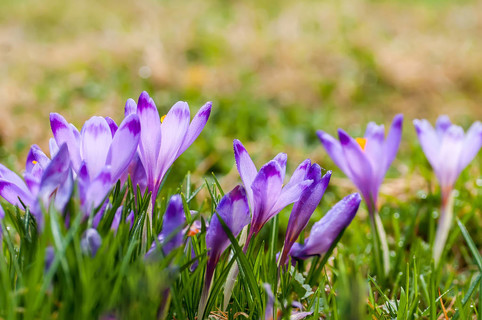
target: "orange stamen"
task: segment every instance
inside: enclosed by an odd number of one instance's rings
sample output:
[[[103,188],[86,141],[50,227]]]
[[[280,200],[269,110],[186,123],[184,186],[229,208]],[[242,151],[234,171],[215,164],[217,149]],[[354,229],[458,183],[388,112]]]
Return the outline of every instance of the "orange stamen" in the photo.
[[[193,236],[200,232],[200,229],[195,227],[196,226],[191,226],[187,234],[189,236]]]
[[[359,145],[364,152],[366,146],[367,140],[366,138],[357,138],[355,139],[356,141]]]
[[[34,161],[33,159],[32,164],[34,164],[34,165],[38,163],[35,159]]]
[[[163,122],[166,117],[166,115],[163,115],[160,120],[161,120],[161,123],[163,123]]]

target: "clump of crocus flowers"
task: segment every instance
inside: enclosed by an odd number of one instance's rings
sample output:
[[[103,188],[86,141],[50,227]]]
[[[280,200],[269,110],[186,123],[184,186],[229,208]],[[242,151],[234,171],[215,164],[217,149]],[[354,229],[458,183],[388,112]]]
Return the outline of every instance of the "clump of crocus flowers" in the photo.
[[[386,137],[383,125],[369,123],[364,138],[353,138],[342,130],[338,130],[339,141],[319,130],[318,136],[326,150],[337,166],[351,179],[362,195],[354,193],[341,199],[318,221],[313,224],[306,238],[300,238],[318,207],[328,186],[333,173],[308,159],[302,161],[287,179],[287,155],[281,152],[258,169],[240,140],[233,141],[234,161],[242,183],[218,199],[213,199],[214,212],[208,217],[209,223],[200,227],[199,221],[193,221],[182,194],[171,195],[163,213],[159,213],[160,230],[142,229],[145,233],[157,231],[151,244],[142,247],[145,264],[160,259],[179,251],[194,259],[190,270],[196,270],[198,260],[207,259],[198,309],[198,318],[203,317],[209,300],[216,269],[221,259],[227,256],[232,240],[238,238],[240,247],[246,252],[268,222],[288,206],[292,205],[283,246],[277,258],[277,274],[290,271],[289,264],[316,256],[328,255],[355,216],[363,197],[367,206],[376,246],[381,245],[384,274],[388,273],[389,265],[386,235],[379,214],[379,189],[386,173],[396,155],[401,140],[403,115],[396,115]],[[68,228],[72,208],[78,208],[81,217],[86,224],[80,243],[82,254],[95,258],[103,243],[98,227],[105,222],[105,211],[115,210],[112,220],[108,221],[108,228],[115,236],[121,224],[133,225],[139,212],[125,210],[124,204],[112,204],[111,193],[115,186],[130,184],[136,192],[135,197],[149,195],[151,199],[145,221],[146,225],[152,223],[157,201],[163,198],[161,186],[175,160],[199,137],[210,116],[212,106],[210,102],[201,107],[191,121],[189,105],[178,101],[164,116],[160,115],[152,98],[144,91],[136,102],[129,98],[124,107],[124,118],[119,125],[109,117],[93,117],[86,121],[80,131],[60,114],[52,113],[49,117],[53,136],[49,144],[50,158],[36,145],[31,146],[22,178],[0,163],[0,195],[14,206],[31,214],[36,221],[39,232],[43,232],[46,214],[54,212],[63,215]],[[442,192],[442,211],[434,247],[434,260],[438,262],[451,225],[452,215],[453,188],[458,175],[476,155],[482,144],[482,125],[477,121],[465,135],[461,128],[451,124],[447,117],[440,117],[434,130],[426,120],[414,120],[421,145],[440,183]],[[202,235],[201,229],[205,230],[205,256],[195,257],[194,251],[184,249],[193,244],[189,237]],[[224,286],[225,307],[229,303],[238,268],[234,264]],[[46,253],[46,271],[50,266],[56,254],[50,246]],[[267,317],[274,303],[276,293],[267,288],[269,299]],[[4,212],[0,206],[0,241],[2,236]],[[71,201],[77,202],[79,206],[68,206]],[[162,294],[168,296],[170,290],[164,290]]]

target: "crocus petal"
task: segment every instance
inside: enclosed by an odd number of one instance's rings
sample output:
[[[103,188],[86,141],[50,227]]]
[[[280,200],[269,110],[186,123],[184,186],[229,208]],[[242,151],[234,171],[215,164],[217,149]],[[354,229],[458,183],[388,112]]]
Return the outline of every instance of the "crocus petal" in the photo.
[[[311,160],[309,159],[305,159],[295,170],[292,175],[288,183],[289,184],[286,184],[285,188],[291,186],[289,185],[297,184],[305,180],[307,174],[311,167]]]
[[[170,198],[163,220],[162,230],[161,231],[160,236],[165,239],[171,239],[163,244],[163,251],[166,255],[174,249],[182,245],[183,239],[183,233],[181,232],[181,228],[184,224],[186,219],[183,207],[182,199],[180,195],[175,195]]]
[[[0,195],[7,201],[13,205],[17,206],[22,209],[24,208],[22,204],[19,199],[20,198],[23,203],[28,207],[32,207],[34,200],[33,196],[28,192],[22,188],[15,184],[2,178],[0,180]]]
[[[38,197],[41,200],[44,207],[48,207],[50,197],[61,184],[66,180],[70,170],[70,164],[69,151],[66,144],[65,144],[60,147],[59,151],[56,155],[52,160],[45,170],[40,183],[40,187]]]
[[[51,246],[47,246],[49,247],[46,247],[45,257],[45,261],[44,272],[48,272],[54,260],[55,256],[55,251],[53,247]]]
[[[91,179],[95,178],[106,164],[107,155],[112,141],[112,136],[110,128],[108,124],[104,118],[95,116],[89,119],[84,125],[82,129],[81,150],[81,155],[86,164]]]
[[[117,124],[116,123],[113,119],[109,117],[105,117],[104,119],[108,124],[111,131],[112,138],[115,134],[118,128]]]
[[[282,209],[290,204],[295,202],[299,200],[301,195],[313,182],[313,180],[305,180],[297,184],[292,184],[289,186],[285,186],[282,190],[277,200],[269,212],[268,221],[272,217],[279,213]]]
[[[137,110],[141,127],[141,136],[139,146],[141,160],[146,172],[148,183],[148,187],[150,191],[154,190],[155,179],[157,178],[157,161],[161,144],[161,124],[159,114],[154,102],[145,91],[141,93],[138,101]]]
[[[7,181],[11,182],[13,184],[17,185],[17,187],[21,189],[26,193],[30,193],[29,189],[23,180],[15,173],[6,167],[2,164],[0,164],[0,178]]]
[[[372,193],[375,198],[378,193],[378,189],[382,182],[385,174],[386,173],[385,166],[382,164],[385,156],[384,144],[385,140],[385,132],[383,125],[377,125],[372,122],[368,124],[365,136],[366,140],[365,148],[363,151],[370,163],[371,167],[373,176],[372,185]],[[376,199],[373,200],[376,202]]]
[[[253,191],[254,203],[254,208],[251,229],[250,233],[257,233],[261,228],[269,219],[271,210],[278,199],[281,192],[283,181],[281,175],[281,169],[277,161],[272,160],[266,164],[261,168],[251,186]]]
[[[200,134],[208,120],[211,112],[212,104],[211,102],[207,102],[198,112],[194,117],[191,122],[188,129],[186,136],[178,152],[177,157],[179,157],[197,138]]]
[[[126,117],[131,114],[136,114],[137,112],[137,106],[136,102],[132,99],[128,99],[126,102],[125,107],[125,117]]]
[[[26,170],[27,172],[31,172],[34,166],[38,164],[42,169],[46,168],[50,161],[50,160],[44,153],[37,145],[32,145],[27,156],[26,165]]]
[[[229,228],[235,237],[239,234],[242,229],[249,223],[249,209],[247,201],[245,189],[241,186],[237,186],[223,197],[218,204],[216,211]],[[211,258],[214,254],[221,255],[229,245],[229,240],[216,214],[214,214],[206,234],[206,248],[211,251],[207,253]]]
[[[239,140],[235,139],[233,142],[234,153],[237,169],[241,178],[246,190],[250,208],[253,208],[253,192],[251,186],[257,174],[257,169],[247,151]]]
[[[120,206],[116,211],[114,215],[113,222],[112,220],[111,228],[109,228],[115,232],[117,232],[118,228],[119,227],[122,216],[122,214],[123,206]]]
[[[443,115],[439,116],[436,122],[435,128],[439,139],[441,139],[447,130],[452,124],[448,116],[446,115]]]
[[[395,158],[401,141],[402,130],[403,126],[403,114],[397,114],[394,118],[391,125],[389,132],[385,141],[384,148],[382,154],[384,154],[384,162],[383,160],[384,175],[388,169]]]
[[[290,320],[299,320],[304,319],[309,316],[313,314],[313,312],[309,312],[305,311],[307,312],[295,312],[290,315]]]
[[[278,162],[279,165],[281,170],[281,177],[284,182],[284,180],[286,172],[287,156],[285,153],[279,153],[279,154],[275,156],[276,157],[272,159],[277,162]]]
[[[66,178],[64,182],[60,184],[59,188],[57,190],[54,201],[54,205],[55,209],[59,212],[63,212],[72,195],[74,183],[72,175],[72,173],[69,169],[69,171]]]
[[[170,109],[163,121],[161,127],[161,134],[164,138],[161,143],[159,156],[157,162],[157,166],[159,169],[159,174],[157,183],[160,184],[164,176],[169,168],[177,158],[178,153],[186,135],[189,126],[190,116],[190,111],[187,103],[185,102],[179,101]]]
[[[80,152],[79,143],[77,135],[70,124],[59,114],[55,113],[50,113],[50,122],[52,131],[57,145],[60,146],[64,144],[68,144],[67,145],[72,163],[73,169],[78,172],[81,164],[81,159]],[[52,153],[53,149],[51,152],[51,156],[53,156]]]
[[[100,206],[105,199],[109,192],[112,187],[110,169],[109,167],[105,167],[100,173],[87,187],[84,191],[85,195],[81,195],[81,203],[84,214],[86,217],[92,213],[92,210]]]
[[[459,165],[458,169],[459,173],[473,160],[482,146],[482,123],[477,121],[470,127],[465,136],[464,142],[462,148],[462,152],[460,156]]]
[[[461,158],[462,150],[464,139],[464,132],[462,128],[453,124],[445,133],[442,140],[439,155],[441,160],[438,167],[434,170],[442,188],[447,187],[452,187],[456,180],[460,172],[459,169],[459,162]]]
[[[347,166],[343,150],[341,146],[339,141],[335,139],[330,135],[318,129],[317,135],[326,151],[335,164],[348,176],[350,176],[350,172]]]
[[[56,138],[50,138],[49,141],[49,149],[50,157],[53,158],[57,152],[58,152],[59,148],[55,139]]]
[[[141,161],[138,153],[136,153],[133,158],[127,170],[129,176],[130,176],[132,184],[137,195],[137,186],[139,187],[141,194],[144,194],[147,187],[147,179],[146,172]]]
[[[314,163],[310,170],[308,177],[309,178],[313,179],[313,183],[303,192],[299,200],[294,205],[289,219],[282,256],[283,260],[285,260],[292,246],[308,223],[314,211],[321,200],[331,178],[331,171],[328,171],[322,178],[321,173],[321,167]],[[283,264],[287,261],[280,261]]]
[[[369,161],[356,141],[352,138],[343,130],[339,128],[338,132],[342,148],[346,159],[350,160],[346,162],[350,173],[349,177],[362,193],[365,198],[370,211],[374,209],[372,206],[375,200],[371,191],[373,182],[372,177],[373,175],[371,165]]]
[[[413,122],[421,147],[425,154],[427,159],[431,165],[434,170],[437,170],[440,160],[439,154],[440,146],[440,142],[437,135],[435,131],[431,125],[427,120],[423,119],[421,120],[415,119]]]
[[[311,256],[324,254],[331,246],[340,233],[342,231],[351,223],[359,207],[361,200],[359,193],[354,193],[344,198],[340,201],[319,221],[314,224],[309,236],[306,240],[304,245],[302,245],[295,243],[290,251],[290,255],[295,258],[304,259]]]
[[[93,256],[94,257],[102,243],[102,239],[97,230],[93,228],[90,228],[86,230],[82,236],[80,246],[81,244],[81,249],[84,254]]]
[[[26,184],[32,195],[37,195],[39,191],[40,185],[40,181],[42,174],[42,172],[33,174],[28,172],[24,172],[24,179]],[[34,168],[35,171],[40,172],[38,164],[35,170]]]
[[[115,134],[107,156],[106,164],[111,166],[111,173],[113,181],[114,182],[118,180],[127,168],[137,150],[140,136],[140,125],[138,117],[136,114],[132,114],[126,117]]]

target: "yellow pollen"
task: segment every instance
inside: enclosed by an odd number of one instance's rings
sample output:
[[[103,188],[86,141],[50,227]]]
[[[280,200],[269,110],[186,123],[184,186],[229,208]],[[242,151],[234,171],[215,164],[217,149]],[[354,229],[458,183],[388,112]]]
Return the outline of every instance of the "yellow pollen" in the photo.
[[[367,140],[366,138],[357,138],[355,139],[356,141],[359,145],[364,152],[366,146]]]
[[[33,159],[32,164],[34,164],[34,165],[38,163],[35,159],[34,161]]]
[[[163,115],[160,120],[161,120],[161,123],[163,123],[163,122],[166,117],[166,115]]]

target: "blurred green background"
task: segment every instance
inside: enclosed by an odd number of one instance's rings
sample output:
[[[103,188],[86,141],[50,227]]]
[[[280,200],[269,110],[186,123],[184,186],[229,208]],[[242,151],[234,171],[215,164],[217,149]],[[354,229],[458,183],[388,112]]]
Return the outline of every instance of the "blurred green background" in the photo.
[[[431,171],[418,145],[411,121],[422,116],[433,122],[439,114],[448,114],[465,128],[482,116],[482,1],[375,1],[359,0],[319,1],[308,0],[254,1],[113,1],[2,0],[0,4],[0,127],[1,161],[21,172],[28,147],[35,142],[47,151],[50,134],[48,112],[59,112],[80,128],[83,122],[93,115],[111,116],[118,122],[122,121],[124,100],[131,97],[136,99],[142,90],[150,92],[162,114],[179,99],[190,103],[192,115],[206,101],[213,101],[213,114],[200,138],[176,164],[170,179],[182,178],[189,169],[194,173],[193,181],[201,183],[201,177],[213,172],[220,177],[223,187],[230,188],[239,182],[232,153],[232,139],[240,138],[259,166],[279,152],[289,153],[289,173],[307,156],[334,172],[335,185],[352,189],[351,185],[329,159],[316,138],[315,131],[319,128],[334,135],[340,126],[353,135],[363,135],[366,122],[375,121],[388,125],[395,113],[405,113],[404,139],[401,149],[381,192],[390,195],[415,194],[425,182],[417,177]],[[480,176],[479,168],[473,167],[471,173]]]

